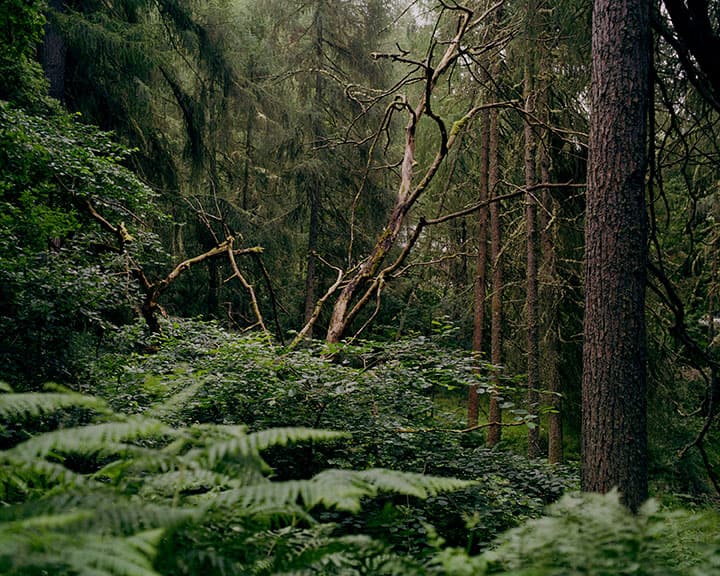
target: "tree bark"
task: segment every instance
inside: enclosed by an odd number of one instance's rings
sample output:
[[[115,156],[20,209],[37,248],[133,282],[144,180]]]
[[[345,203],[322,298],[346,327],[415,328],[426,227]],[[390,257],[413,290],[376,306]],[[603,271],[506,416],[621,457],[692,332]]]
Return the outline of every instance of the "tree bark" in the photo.
[[[553,464],[563,462],[563,446],[562,403],[559,368],[558,302],[560,295],[557,286],[559,282],[556,267],[556,221],[557,207],[549,186],[542,189],[542,208],[539,215],[541,259],[540,272],[540,300],[543,304],[541,354],[543,361],[542,380],[547,391],[545,402],[551,409],[548,415],[548,461]],[[551,183],[550,132],[550,98],[547,66],[543,65],[541,74],[542,86],[539,92],[540,100],[539,104],[545,123],[541,133],[539,153],[540,178],[542,183],[547,184]]]
[[[474,292],[473,351],[478,355],[482,354],[486,299],[486,277],[488,222],[488,207],[485,205],[478,210],[478,248]],[[480,118],[480,126],[481,142],[479,164],[478,201],[482,203],[488,200],[488,169],[490,110],[482,110]],[[467,426],[472,427],[478,424],[479,403],[477,386],[471,386],[468,391],[468,403]]]
[[[526,340],[527,366],[527,409],[530,414],[536,416],[536,420],[528,428],[528,458],[537,458],[540,454],[538,409],[539,407],[539,382],[540,378],[539,363],[538,293],[538,245],[537,222],[537,201],[533,189],[537,182],[535,163],[537,146],[534,128],[530,118],[535,111],[536,96],[534,87],[531,57],[528,52],[525,63],[524,82],[525,112],[526,112],[524,133],[525,139],[525,183],[528,190],[525,197],[526,207]]]
[[[490,202],[491,254],[491,258],[493,267],[491,313],[491,361],[493,365],[499,367],[502,363],[502,295],[503,289],[502,242],[502,227],[499,202]],[[488,168],[490,197],[495,199],[498,195],[499,169],[499,147],[498,110],[492,109],[490,113],[489,134],[489,161]],[[497,391],[491,391],[490,395],[488,420],[489,424],[486,440],[488,447],[493,447],[500,442],[502,433],[502,413]],[[495,390],[499,389],[500,383],[499,372],[494,372],[493,379]]]
[[[595,0],[593,13],[590,143],[585,240],[585,280],[586,284],[583,362],[583,389],[582,488],[587,491],[606,492],[617,486],[629,508],[636,511],[647,496],[646,379],[645,292],[647,257],[647,221],[644,196],[644,181],[647,163],[646,144],[646,123],[650,61],[650,0]]]
[[[318,249],[321,203],[320,178],[314,178],[308,190],[309,219],[304,314],[303,322],[305,326],[309,326],[306,332],[306,337],[311,340],[313,336],[314,321],[312,322],[316,303],[317,277],[317,263],[316,254]],[[324,2],[318,2],[315,10],[314,21],[315,34],[314,45],[317,72],[315,72],[314,115],[312,122],[312,133],[314,140],[313,145],[320,141],[323,130],[319,116],[320,111],[323,105],[323,79],[320,71],[323,66],[323,11],[325,7]]]

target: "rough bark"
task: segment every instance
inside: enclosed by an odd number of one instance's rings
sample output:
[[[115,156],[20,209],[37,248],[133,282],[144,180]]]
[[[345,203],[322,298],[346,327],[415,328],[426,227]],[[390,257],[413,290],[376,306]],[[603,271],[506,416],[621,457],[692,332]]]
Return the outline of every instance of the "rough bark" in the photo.
[[[595,0],[593,15],[590,145],[585,240],[585,280],[586,284],[583,362],[583,391],[582,486],[585,491],[606,492],[617,486],[629,508],[636,510],[647,496],[646,377],[645,292],[647,257],[647,222],[644,197],[644,180],[646,169],[646,121],[649,78],[650,36],[649,32],[650,0]]]
[[[486,286],[488,219],[488,208],[485,204],[478,212],[478,248],[475,279],[474,294],[473,351],[478,355],[482,354],[484,330],[486,299]],[[480,117],[480,125],[481,143],[479,163],[478,200],[482,203],[486,203],[489,196],[488,189],[489,176],[488,167],[490,110],[483,110]],[[479,400],[477,387],[471,386],[468,391],[468,404],[467,427],[478,425]]]
[[[493,268],[491,310],[491,361],[493,365],[498,366],[502,364],[502,304],[503,280],[502,251],[502,233],[499,201],[490,202],[491,256]],[[488,167],[490,198],[495,199],[498,195],[499,169],[499,149],[498,110],[490,110],[489,137],[489,163]],[[488,420],[490,424],[488,428],[486,442],[490,448],[500,443],[502,432],[502,413],[497,392],[492,391],[490,395]],[[499,372],[494,374],[494,384],[497,389],[500,384]]]
[[[524,167],[526,187],[528,191],[525,198],[526,218],[526,301],[525,305],[526,323],[527,383],[527,410],[532,415],[538,416],[540,375],[539,364],[538,288],[538,259],[537,202],[534,190],[537,181],[535,164],[537,147],[534,127],[530,118],[534,114],[536,96],[533,84],[533,73],[529,56],[526,57],[524,88],[526,118],[524,130],[525,142],[525,162]],[[533,426],[528,426],[528,457],[533,458],[540,456],[539,429],[539,422],[536,418]]]

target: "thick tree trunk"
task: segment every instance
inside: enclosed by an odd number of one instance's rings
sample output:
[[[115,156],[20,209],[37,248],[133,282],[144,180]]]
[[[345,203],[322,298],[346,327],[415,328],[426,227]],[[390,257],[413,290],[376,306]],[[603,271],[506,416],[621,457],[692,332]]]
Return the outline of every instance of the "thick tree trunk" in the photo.
[[[478,248],[474,292],[473,350],[478,355],[482,354],[486,298],[486,270],[487,258],[488,210],[487,206],[483,206],[478,213]],[[490,110],[485,110],[481,112],[480,121],[481,144],[479,163],[478,202],[486,202],[488,198],[488,185],[489,121]],[[471,386],[468,391],[468,403],[467,426],[471,427],[478,424],[479,401],[477,387]]]
[[[538,245],[537,222],[537,202],[533,188],[537,182],[535,165],[536,159],[536,138],[530,117],[535,111],[535,96],[530,58],[527,55],[525,67],[524,94],[525,100],[525,183],[528,189],[526,196],[526,311],[527,393],[527,409],[531,415],[539,416],[539,339],[538,316]],[[528,427],[528,457],[535,458],[540,455],[539,430],[539,420],[536,419],[533,426]]]
[[[591,116],[586,223],[585,280],[586,284],[583,365],[583,395],[582,486],[585,491],[606,492],[617,486],[629,508],[636,510],[647,496],[646,378],[645,293],[647,254],[647,224],[644,195],[644,181],[646,169],[646,122],[649,79],[650,36],[649,32],[650,0],[595,0],[593,14]]]
[[[503,281],[502,252],[502,228],[499,202],[492,202],[490,206],[491,256],[493,267],[491,311],[491,361],[493,365],[498,366],[502,365],[502,303]],[[498,197],[499,169],[499,146],[498,111],[494,109],[490,111],[489,138],[489,161],[488,168],[490,197]],[[497,393],[491,392],[490,396],[488,420],[490,424],[488,428],[486,441],[489,448],[497,445],[501,441],[502,427],[502,414]],[[498,372],[494,376],[494,384],[497,389],[500,385],[500,378]]]

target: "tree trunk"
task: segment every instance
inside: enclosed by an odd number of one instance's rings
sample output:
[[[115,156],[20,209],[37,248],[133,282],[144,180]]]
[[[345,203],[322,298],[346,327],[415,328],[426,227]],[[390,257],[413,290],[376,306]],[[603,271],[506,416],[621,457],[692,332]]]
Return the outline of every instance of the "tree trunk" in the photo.
[[[313,317],[316,301],[317,281],[317,264],[316,253],[318,248],[321,202],[320,178],[314,178],[308,189],[309,220],[305,290],[304,323],[307,327]],[[323,80],[322,75],[319,71],[323,66],[323,17],[324,2],[318,2],[314,16],[316,72],[315,71],[314,116],[312,122],[313,146],[321,139],[323,130],[319,116],[323,106]],[[307,329],[306,337],[312,340],[314,322]]]
[[[558,281],[556,266],[556,249],[555,244],[557,207],[549,186],[542,190],[542,208],[539,216],[541,256],[540,277],[541,281],[540,292],[540,300],[543,304],[542,329],[543,386],[548,392],[545,402],[551,409],[548,415],[548,462],[553,463],[563,462],[563,437],[559,369],[558,304],[559,296],[557,287]],[[540,92],[540,106],[546,127],[542,128],[541,145],[539,151],[540,178],[542,183],[551,183],[550,162],[550,126],[549,85],[545,77]],[[544,75],[549,73],[544,65]]]
[[[525,183],[528,189],[525,200],[526,204],[526,339],[527,365],[527,409],[531,415],[538,416],[539,398],[539,340],[538,317],[538,245],[537,222],[537,201],[532,187],[537,183],[535,166],[536,158],[536,138],[530,116],[535,113],[535,101],[536,97],[533,82],[530,53],[526,57],[524,87],[525,109]],[[528,458],[535,458],[540,455],[539,432],[539,419],[536,419],[528,429]]]
[[[650,35],[649,30],[650,0],[595,0],[593,13],[590,137],[585,240],[585,280],[586,284],[583,362],[583,393],[582,486],[585,491],[606,492],[617,486],[629,508],[636,510],[647,496],[646,378],[645,292],[647,255],[647,222],[644,197],[644,180],[646,169],[646,122],[649,79]]]
[[[57,27],[53,14],[49,14],[45,28],[43,40],[39,50],[39,59],[49,83],[49,95],[57,100],[64,101],[65,97],[65,80],[66,54],[67,48],[64,39]],[[48,7],[51,12],[62,13],[64,9],[64,0],[48,0]]]
[[[435,66],[426,68],[425,89],[415,107],[411,107],[403,96],[395,101],[395,109],[407,111],[409,118],[406,127],[404,153],[400,170],[400,181],[395,205],[387,223],[368,256],[363,259],[353,276],[344,286],[334,304],[326,337],[327,342],[338,342],[353,319],[371,296],[367,291],[352,308],[351,303],[360,289],[371,283],[371,292],[380,290],[383,279],[374,277],[403,229],[409,211],[426,190],[465,126],[483,107],[474,107],[448,130],[444,121],[431,110],[430,98],[439,79],[453,67],[461,53],[462,41],[470,23],[480,21],[472,21],[473,12],[462,9],[459,13],[454,37],[446,43],[445,51]],[[436,154],[417,184],[413,184],[415,165],[415,140],[418,123],[425,114],[430,115],[440,129],[440,144]],[[409,252],[404,249],[401,259]]]
[[[319,223],[320,204],[319,197],[319,190],[312,189],[308,191],[308,197],[310,212],[308,236],[306,277],[305,288],[305,298],[304,323],[307,324],[313,316],[316,300],[317,274],[317,265],[316,254],[318,247]],[[308,330],[306,337],[311,340],[313,336],[312,326]]]
[[[220,270],[217,261],[213,259],[209,259],[207,262],[208,272],[208,285],[207,308],[207,317],[211,319],[218,317],[218,312],[220,304],[220,290],[222,279],[221,281]]]
[[[247,112],[245,132],[245,157],[243,167],[241,199],[241,204],[243,211],[247,211],[249,207],[250,175],[251,158],[254,117],[256,112],[254,108],[250,107]]]
[[[491,312],[491,360],[492,364],[499,367],[502,363],[502,303],[503,281],[502,252],[502,233],[500,213],[500,206],[498,202],[492,202],[490,206],[491,256],[493,268]],[[495,198],[498,194],[499,170],[499,146],[498,111],[494,109],[490,111],[489,136],[489,160],[488,167],[490,196]],[[488,428],[486,441],[489,448],[497,445],[501,441],[502,427],[502,414],[498,394],[492,390],[490,396],[488,420],[490,424]],[[496,372],[493,378],[496,389],[500,386],[500,375]]]
[[[478,249],[474,291],[473,350],[478,356],[482,353],[486,296],[487,232],[488,224],[488,207],[483,205],[478,214]],[[478,202],[486,202],[488,198],[488,167],[490,110],[481,111],[480,123],[481,143],[479,163],[480,172],[478,185],[479,191]],[[472,427],[478,425],[478,412],[479,412],[477,387],[471,386],[468,391],[468,403],[467,426]]]

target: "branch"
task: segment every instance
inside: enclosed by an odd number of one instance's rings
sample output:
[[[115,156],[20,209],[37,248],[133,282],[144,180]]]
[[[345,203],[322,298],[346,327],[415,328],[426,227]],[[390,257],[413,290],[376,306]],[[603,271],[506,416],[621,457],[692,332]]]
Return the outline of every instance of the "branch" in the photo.
[[[393,430],[397,433],[430,433],[435,432],[458,433],[468,433],[477,430],[494,426],[509,427],[522,426],[527,424],[523,421],[515,421],[513,422],[490,422],[461,429],[429,428],[404,428]]]
[[[246,289],[250,295],[252,307],[257,319],[257,325],[259,325],[264,333],[269,336],[270,334],[264,323],[263,319],[253,287],[247,281],[241,273],[236,263],[234,251],[232,247],[232,240],[230,237],[227,241],[226,251],[232,268],[234,273],[234,277],[237,277],[241,283]],[[255,253],[257,252],[247,248],[243,253]]]
[[[316,322],[325,303],[332,294],[338,289],[344,278],[344,271],[338,267],[332,266],[338,273],[336,281],[330,286],[326,292],[317,302],[310,318],[303,328],[286,348],[286,353],[292,350],[302,341],[303,341]]]

